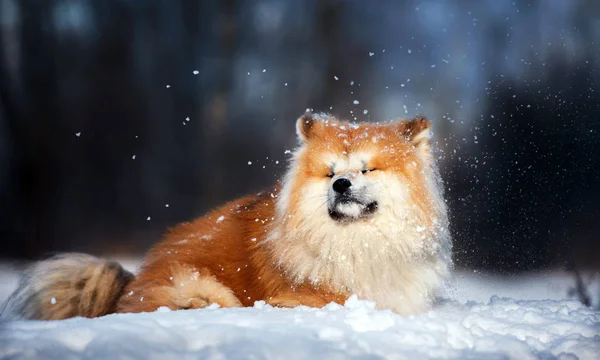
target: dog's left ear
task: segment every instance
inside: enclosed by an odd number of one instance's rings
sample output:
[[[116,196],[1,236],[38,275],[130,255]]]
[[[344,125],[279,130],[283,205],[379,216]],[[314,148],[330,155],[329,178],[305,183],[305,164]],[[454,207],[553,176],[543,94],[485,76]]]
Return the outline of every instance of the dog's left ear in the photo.
[[[430,159],[431,155],[430,143],[431,137],[431,124],[429,120],[422,116],[418,116],[409,120],[405,124],[403,132],[404,137],[408,140],[408,142],[414,146],[418,155],[426,159]]]

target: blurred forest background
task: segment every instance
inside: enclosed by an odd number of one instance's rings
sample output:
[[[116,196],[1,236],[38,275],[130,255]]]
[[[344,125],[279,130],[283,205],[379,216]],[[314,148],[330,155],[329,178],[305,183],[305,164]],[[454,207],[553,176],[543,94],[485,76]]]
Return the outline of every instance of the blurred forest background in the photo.
[[[0,0],[0,258],[33,259],[54,251],[84,251],[102,255],[137,255],[157,241],[166,227],[197,216],[227,200],[270,187],[285,169],[286,151],[295,147],[294,121],[307,108],[329,112],[347,120],[379,121],[422,114],[433,120],[439,161],[449,203],[457,267],[510,273],[551,268],[600,268],[600,0],[460,1],[440,0],[372,1],[346,0],[136,0]]]

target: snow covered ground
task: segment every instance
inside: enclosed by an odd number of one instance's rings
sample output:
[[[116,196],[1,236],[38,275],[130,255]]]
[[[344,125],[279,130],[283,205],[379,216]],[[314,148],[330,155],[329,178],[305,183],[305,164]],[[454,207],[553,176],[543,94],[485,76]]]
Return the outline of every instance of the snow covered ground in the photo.
[[[233,309],[210,308],[175,312],[162,309],[154,313],[111,315],[96,319],[77,318],[63,321],[0,321],[0,358],[78,359],[82,358],[125,359],[342,359],[354,358],[369,359],[411,359],[434,358],[473,359],[600,359],[600,311],[588,308],[566,295],[573,284],[572,276],[558,272],[508,278],[461,271],[447,290],[441,303],[430,312],[412,317],[401,317],[389,311],[374,310],[374,304],[352,298],[343,306],[332,304],[323,309],[300,308],[292,309],[276,309],[259,302],[253,308]],[[17,274],[7,266],[0,265],[0,301],[4,301],[17,284]],[[600,295],[597,282],[592,289],[593,295]]]

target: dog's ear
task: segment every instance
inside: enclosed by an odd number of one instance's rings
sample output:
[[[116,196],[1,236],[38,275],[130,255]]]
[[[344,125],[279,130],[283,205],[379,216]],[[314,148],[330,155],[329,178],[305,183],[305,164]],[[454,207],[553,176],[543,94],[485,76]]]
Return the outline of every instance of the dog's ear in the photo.
[[[418,116],[409,120],[404,123],[403,134],[407,141],[414,146],[418,155],[426,159],[430,159],[431,155],[430,143],[431,139],[431,124],[429,120],[422,116]]]
[[[304,143],[310,140],[314,135],[316,126],[318,121],[313,114],[309,111],[308,111],[298,119],[296,125],[296,131],[300,142]]]
[[[407,121],[406,126],[404,130],[404,134],[411,144],[417,147],[424,145],[429,146],[430,141],[431,137],[431,125],[430,121],[426,118],[422,116],[418,116],[414,118]]]

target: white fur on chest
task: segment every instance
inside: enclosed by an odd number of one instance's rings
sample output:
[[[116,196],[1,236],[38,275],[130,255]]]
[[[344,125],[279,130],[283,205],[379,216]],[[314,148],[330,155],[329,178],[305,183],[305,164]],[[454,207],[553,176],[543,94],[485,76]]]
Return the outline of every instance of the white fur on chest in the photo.
[[[361,298],[375,301],[379,308],[390,308],[402,314],[416,313],[427,309],[431,303],[435,290],[449,273],[449,256],[445,255],[442,248],[429,244],[430,239],[416,231],[405,231],[407,229],[389,228],[384,232],[374,225],[350,226],[340,229],[327,229],[328,225],[322,224],[315,228],[309,242],[304,239],[294,238],[303,234],[286,233],[285,239],[271,239],[280,244],[285,243],[285,248],[281,254],[280,261],[288,276],[299,283],[307,281],[316,285],[325,285],[336,291],[357,295]],[[278,233],[274,232],[270,235],[278,238]]]

